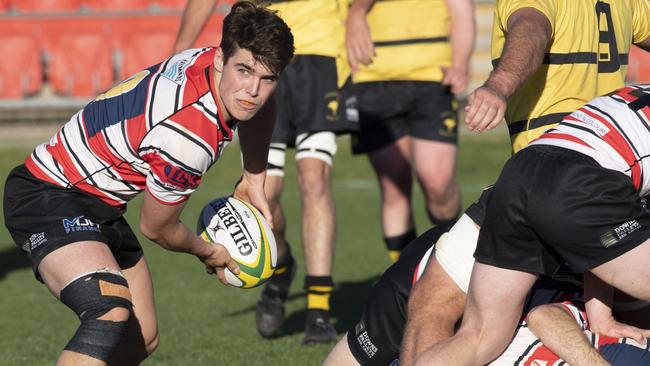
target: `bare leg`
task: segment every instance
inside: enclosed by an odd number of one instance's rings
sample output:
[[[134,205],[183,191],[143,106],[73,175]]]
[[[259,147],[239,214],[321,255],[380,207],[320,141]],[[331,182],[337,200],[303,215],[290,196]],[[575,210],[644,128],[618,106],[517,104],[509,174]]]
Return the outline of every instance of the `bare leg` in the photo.
[[[413,228],[414,224],[411,209],[412,176],[409,152],[410,137],[406,136],[401,138],[394,143],[377,150],[369,154],[369,158],[377,176],[381,191],[381,220],[383,235],[389,237],[400,235]]]
[[[60,291],[72,281],[81,275],[102,269],[108,269],[116,271],[120,269],[108,247],[103,243],[91,241],[83,241],[64,246],[47,255],[39,265],[39,271],[46,286],[55,297],[60,300]],[[71,351],[63,350],[57,361],[57,366],[77,365],[90,366],[103,366],[107,363],[87,355]],[[97,319],[121,322],[128,320],[130,316],[130,310],[118,306]]]
[[[427,209],[430,215],[437,220],[442,221],[452,220],[458,215],[460,206],[460,190],[454,178],[457,146],[453,144],[413,138],[411,144],[413,165],[415,169],[415,173],[422,188],[426,199]]]
[[[322,160],[313,158],[304,158],[297,161],[300,189],[302,201],[302,238],[305,256],[307,275],[314,276],[330,276],[332,271],[332,265],[335,247],[335,216],[334,205],[331,192],[331,167]]]
[[[128,282],[132,298],[133,308],[133,315],[130,319],[129,328],[116,353],[109,364],[117,366],[139,365],[142,361],[156,349],[159,343],[159,335],[157,325],[157,319],[153,291],[153,286],[150,273],[144,256],[135,266],[122,271]]]
[[[400,364],[406,366],[414,364],[417,356],[431,346],[452,336],[455,324],[460,320],[465,304],[466,296],[441,267],[434,256],[432,256],[423,275],[412,290],[408,305],[408,319],[405,331],[400,357]]]
[[[336,345],[330,352],[325,360],[322,364],[322,366],[358,366],[360,365],[356,360],[352,354],[349,347],[347,340],[347,332],[339,341]]]
[[[513,335],[520,317],[526,294],[536,280],[536,276],[527,273],[495,267],[475,262],[471,278],[467,302],[461,327],[453,337],[430,348],[418,358],[415,365],[484,365],[491,361],[504,351]]]

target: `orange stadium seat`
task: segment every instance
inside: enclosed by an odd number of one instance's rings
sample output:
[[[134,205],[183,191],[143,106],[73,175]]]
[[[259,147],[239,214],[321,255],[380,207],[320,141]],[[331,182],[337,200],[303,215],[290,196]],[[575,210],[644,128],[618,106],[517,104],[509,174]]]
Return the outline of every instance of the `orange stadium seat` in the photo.
[[[137,10],[144,10],[149,8],[151,4],[151,0],[81,0],[86,8],[91,10],[112,11]]]
[[[647,52],[635,46],[633,46],[630,51],[629,58],[629,62],[628,73],[627,77],[629,81],[639,83],[650,83],[650,53]]]
[[[80,10],[81,0],[8,0],[9,7],[18,12],[42,13],[59,12],[75,12]]]
[[[0,62],[0,98],[20,98],[26,95],[34,94],[39,90],[42,85],[43,78],[40,48],[36,39],[27,35],[21,35],[0,33],[0,54],[5,55],[2,62]]]
[[[152,2],[161,8],[168,9],[184,9],[185,6],[187,2],[187,0],[152,0]]]
[[[145,68],[160,62],[170,56],[171,56],[180,18],[177,16],[148,16],[144,17],[125,17],[113,20],[113,33],[117,42],[116,47],[120,52],[121,58],[119,78],[124,79]]]
[[[106,90],[113,84],[114,80],[112,53],[107,37],[100,33],[81,33],[77,34],[64,34],[52,41],[50,45],[50,54],[47,71],[53,89],[59,94],[80,97],[90,97]]]
[[[0,0],[0,13],[3,13],[7,11],[9,7],[9,5],[8,0]]]

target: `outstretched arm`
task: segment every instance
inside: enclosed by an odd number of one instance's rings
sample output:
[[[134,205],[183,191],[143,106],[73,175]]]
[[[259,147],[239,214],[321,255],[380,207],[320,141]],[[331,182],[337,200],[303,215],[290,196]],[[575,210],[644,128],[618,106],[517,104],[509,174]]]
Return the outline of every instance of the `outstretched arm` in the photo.
[[[174,205],[169,205],[161,203],[146,190],[140,214],[140,230],[148,238],[168,250],[192,254],[198,257],[205,265],[209,273],[217,272],[218,277],[222,283],[228,284],[224,272],[225,267],[229,268],[233,273],[238,274],[239,270],[237,264],[231,257],[225,247],[219,244],[208,243],[196,235],[180,221],[179,217],[185,205],[185,202]]]
[[[473,3],[471,0],[445,0],[450,13],[451,20],[450,39],[452,50],[452,63],[450,67],[443,69],[445,76],[442,83],[450,86],[453,93],[456,94],[462,93],[467,87],[469,75],[469,63],[471,54],[474,46],[475,34],[475,25]]]
[[[205,26],[216,5],[216,0],[188,0],[181,19],[181,23],[173,51],[175,53],[179,52],[186,49],[191,48],[194,43]]]
[[[507,99],[539,68],[543,61],[544,54],[551,39],[552,31],[550,22],[542,12],[532,8],[521,8],[510,15],[507,22],[508,30],[504,47],[499,61],[486,82],[469,96],[465,120],[469,129],[478,132],[496,127],[503,118],[506,110]]]
[[[567,311],[560,304],[547,304],[536,307],[528,313],[526,320],[529,329],[543,344],[569,364],[576,366],[586,365],[593,366],[607,366],[609,364],[590,343],[579,325]]]

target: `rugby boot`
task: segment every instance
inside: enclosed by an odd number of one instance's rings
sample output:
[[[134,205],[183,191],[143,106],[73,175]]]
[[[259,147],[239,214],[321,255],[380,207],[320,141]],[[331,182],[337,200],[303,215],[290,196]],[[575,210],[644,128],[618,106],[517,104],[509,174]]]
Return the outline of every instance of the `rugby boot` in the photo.
[[[321,343],[329,343],[337,341],[337,334],[335,329],[329,321],[329,312],[319,309],[308,309],[307,311],[305,325],[305,333],[302,345],[309,345]]]
[[[277,335],[286,320],[285,303],[287,299],[290,286],[296,272],[296,265],[293,257],[289,256],[288,264],[277,267],[276,272],[267,283],[262,292],[261,297],[256,306],[256,327],[259,333],[262,337],[269,338]]]

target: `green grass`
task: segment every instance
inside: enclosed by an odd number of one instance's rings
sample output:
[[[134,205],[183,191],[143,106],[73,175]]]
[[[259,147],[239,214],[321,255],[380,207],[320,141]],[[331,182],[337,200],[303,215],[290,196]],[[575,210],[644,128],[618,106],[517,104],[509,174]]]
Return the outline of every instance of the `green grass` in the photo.
[[[254,322],[254,308],[261,289],[244,290],[220,285],[215,277],[207,276],[198,260],[190,256],[165,251],[142,237],[141,241],[153,275],[161,336],[161,346],[144,365],[319,365],[332,345],[301,347],[305,302],[302,281],[304,270],[300,245],[300,202],[297,190],[294,164],[289,163],[283,200],[288,222],[287,234],[299,264],[299,270],[287,304],[288,316],[285,333],[275,340],[264,340],[256,332]],[[351,157],[348,139],[341,137],[334,167],[334,192],[337,210],[337,247],[334,271],[334,278],[337,284],[332,299],[332,315],[337,331],[342,334],[357,321],[364,299],[373,283],[389,264],[379,229],[379,193],[376,181],[366,157]],[[35,280],[22,253],[17,250],[3,226],[0,235],[0,365],[51,365],[77,326],[76,317]],[[504,130],[483,136],[462,135],[457,175],[463,194],[463,203],[465,207],[477,197],[484,186],[493,182],[509,153],[509,144]],[[214,197],[230,194],[240,171],[237,145],[233,144],[203,180],[202,187],[192,196],[182,219],[193,228],[202,205]],[[31,150],[31,142],[19,148],[16,143],[0,144],[0,176],[4,178],[12,167],[20,163]],[[419,190],[414,196],[416,222],[420,233],[429,227]],[[126,217],[136,230],[140,198],[130,204]],[[294,162],[291,155],[286,161]]]

